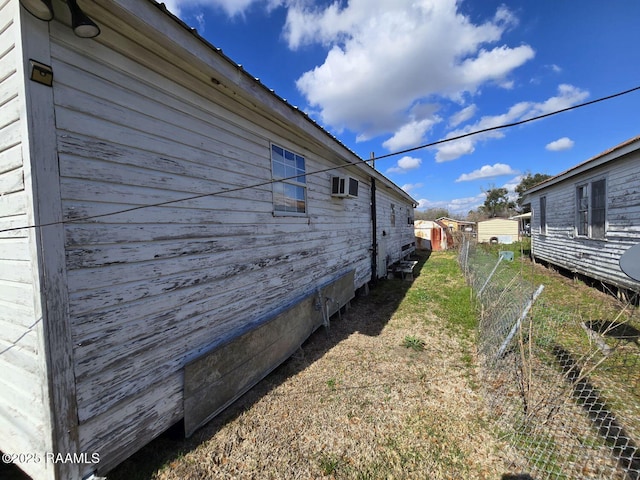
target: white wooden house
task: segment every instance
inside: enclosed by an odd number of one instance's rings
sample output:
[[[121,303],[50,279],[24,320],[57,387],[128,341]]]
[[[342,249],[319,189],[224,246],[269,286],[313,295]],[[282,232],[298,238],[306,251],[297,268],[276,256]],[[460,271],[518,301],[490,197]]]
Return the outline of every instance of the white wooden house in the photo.
[[[307,337],[369,282],[386,275],[387,265],[408,256],[414,250],[413,199],[311,120],[274,93],[152,0],[97,0],[80,4],[102,31],[92,39],[75,36],[66,2],[53,0],[54,20],[45,22],[28,13],[17,0],[0,1],[0,448],[34,479],[79,479],[106,472],[181,419],[188,435],[244,393],[296,350]],[[45,454],[75,454],[76,462],[46,462]],[[20,454],[39,455],[39,462]]]
[[[536,259],[603,282],[609,285],[638,291],[640,285],[622,272],[619,265],[620,256],[630,247],[640,242],[640,137],[635,137],[549,179],[525,192],[525,202],[530,204],[533,213],[531,226],[532,254]]]

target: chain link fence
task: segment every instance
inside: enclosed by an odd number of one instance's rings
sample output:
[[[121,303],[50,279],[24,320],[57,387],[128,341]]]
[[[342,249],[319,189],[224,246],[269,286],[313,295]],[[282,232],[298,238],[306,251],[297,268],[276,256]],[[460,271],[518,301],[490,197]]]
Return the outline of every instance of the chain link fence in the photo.
[[[636,307],[623,308],[615,318],[581,318],[572,309],[558,310],[545,302],[544,281],[539,285],[525,279],[517,253],[512,251],[499,252],[476,244],[473,239],[464,239],[459,250],[459,263],[477,299],[479,313],[478,348],[483,386],[501,435],[512,448],[507,452],[515,468],[524,474],[517,478],[551,479],[621,479],[640,480],[640,325]]]

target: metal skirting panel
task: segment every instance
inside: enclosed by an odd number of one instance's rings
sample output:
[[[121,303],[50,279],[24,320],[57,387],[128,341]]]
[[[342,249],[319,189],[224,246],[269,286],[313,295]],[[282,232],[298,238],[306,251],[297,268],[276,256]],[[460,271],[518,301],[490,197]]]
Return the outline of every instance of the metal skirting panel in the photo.
[[[325,316],[334,314],[354,297],[354,271],[352,270],[306,296],[294,304],[253,329],[238,336],[227,343],[205,354],[186,365],[184,369],[184,420],[185,436],[190,436],[199,428],[225,409],[294,353],[307,338],[320,326],[325,322]]]

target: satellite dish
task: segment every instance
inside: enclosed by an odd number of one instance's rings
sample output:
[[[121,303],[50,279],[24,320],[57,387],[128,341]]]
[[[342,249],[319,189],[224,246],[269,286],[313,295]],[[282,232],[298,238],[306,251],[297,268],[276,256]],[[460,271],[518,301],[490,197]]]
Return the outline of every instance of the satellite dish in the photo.
[[[640,281],[640,244],[636,244],[624,252],[620,258],[619,263],[621,270],[628,276],[634,280]]]

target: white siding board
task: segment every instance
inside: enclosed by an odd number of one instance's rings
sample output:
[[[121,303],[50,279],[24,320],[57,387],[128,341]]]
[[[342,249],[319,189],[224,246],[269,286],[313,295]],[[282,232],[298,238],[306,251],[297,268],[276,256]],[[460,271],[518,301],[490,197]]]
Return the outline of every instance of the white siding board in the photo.
[[[262,203],[262,211],[268,213],[272,211],[272,192],[254,188],[242,190],[242,193],[223,193],[221,185],[209,180],[205,185],[202,181],[196,188],[196,180],[182,177],[166,176],[160,180],[167,186],[164,190],[154,187],[135,185],[145,181],[145,176],[150,184],[155,181],[153,173],[121,168],[122,181],[114,181],[110,184],[111,179],[118,176],[106,172],[117,170],[113,164],[96,165],[96,176],[105,171],[105,175],[97,177],[101,181],[73,179],[69,178],[61,180],[61,187],[65,194],[66,200],[90,202],[98,199],[103,203],[135,205],[150,205],[167,203],[178,208],[205,208],[213,210],[256,211],[256,202]],[[187,190],[190,183],[195,187],[191,191]],[[200,198],[190,198],[200,196]]]
[[[0,151],[6,150],[19,144],[22,140],[21,133],[22,123],[17,119],[9,118],[1,122],[0,129]],[[12,102],[9,102],[9,106],[13,106]]]
[[[11,299],[11,303],[18,306],[25,307],[30,307],[33,303],[33,288],[30,284],[26,284],[14,282],[0,281],[0,298]]]
[[[27,213],[27,194],[23,191],[18,192],[14,192],[3,195],[0,195],[0,212],[2,212],[2,219],[0,221],[7,222],[12,221],[12,217]]]
[[[5,440],[10,441],[10,444],[3,444],[3,453],[16,453],[16,454],[29,452],[38,453],[47,451],[46,445],[44,440],[47,436],[47,432],[43,430],[41,426],[35,424],[24,416],[24,403],[8,403],[4,394],[0,399],[0,430],[6,435]],[[41,475],[38,469],[28,469],[29,465],[23,466],[29,475]],[[5,387],[10,394],[8,398],[13,398],[11,395],[11,388],[0,383],[0,387]],[[14,401],[26,401],[19,396]],[[51,477],[39,476],[35,478],[49,478]],[[43,462],[43,467],[46,467]]]
[[[15,100],[17,96],[18,85],[19,79],[18,75],[15,75],[15,71],[8,72],[4,72],[0,71],[0,78],[4,78],[0,84],[0,106],[2,106],[9,102]],[[0,58],[0,70],[2,70],[2,65],[3,60]]]
[[[36,331],[37,321],[30,325],[23,325],[12,321],[17,313],[25,317],[30,313],[21,311],[13,305],[9,306],[0,301],[0,308],[3,310],[0,314],[0,327],[4,333],[0,342],[3,346],[0,347],[0,353],[9,347],[13,348],[17,347],[23,349],[36,353],[38,352],[37,335]]]
[[[0,238],[0,260],[9,260],[28,261],[32,259],[28,250],[29,246],[29,238]]]
[[[23,163],[22,160],[21,147],[19,144],[17,145],[10,146],[0,152],[0,174],[14,170],[22,167]]]
[[[280,223],[259,225],[241,224],[226,225],[209,223],[203,224],[185,224],[173,223],[157,224],[147,223],[143,225],[129,224],[113,224],[107,225],[103,223],[68,224],[66,228],[67,244],[69,248],[88,244],[93,245],[127,243],[139,241],[143,238],[146,242],[192,240],[205,239],[219,242],[220,248],[237,248],[240,237],[245,242],[265,242],[274,236],[286,238],[300,230],[299,223]]]
[[[13,170],[5,172],[0,175],[0,195],[4,195],[8,193],[12,193],[24,190],[24,174],[22,169],[23,168],[19,167]]]
[[[234,186],[250,186],[264,180],[265,175],[270,175],[270,167],[267,159],[261,159],[264,166],[256,165],[251,169],[239,162],[233,162],[190,147],[180,147],[173,157],[165,150],[160,158],[157,153],[141,150],[141,144],[134,147],[113,146],[109,149],[100,146],[98,141],[83,141],[87,145],[69,147],[69,138],[61,138],[60,160],[61,174],[65,177],[92,180],[97,178],[105,182],[120,183],[180,192],[201,193],[214,193],[220,191],[221,172],[225,173],[224,180]],[[263,185],[257,188],[242,190],[244,198],[255,190],[271,190]],[[181,154],[192,159],[197,156],[202,158],[200,164],[182,160]],[[216,188],[212,190],[210,185],[206,190],[201,185],[207,180],[214,184]],[[100,170],[101,176],[96,176],[95,170]]]
[[[98,473],[104,473],[128,457],[143,444],[150,441],[165,430],[167,425],[171,425],[182,419],[182,398],[183,378],[182,373],[178,372],[163,379],[140,394],[129,398],[119,404],[117,409],[112,409],[85,422],[81,431],[80,441],[86,450],[92,452],[108,452],[108,455],[102,453]],[[135,419],[129,422],[122,422],[122,418]]]

